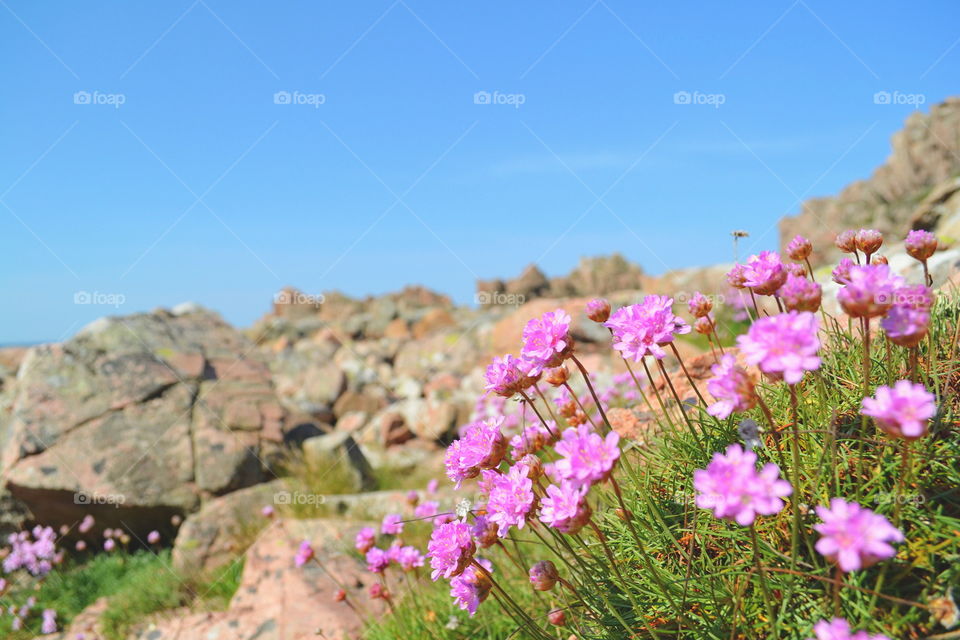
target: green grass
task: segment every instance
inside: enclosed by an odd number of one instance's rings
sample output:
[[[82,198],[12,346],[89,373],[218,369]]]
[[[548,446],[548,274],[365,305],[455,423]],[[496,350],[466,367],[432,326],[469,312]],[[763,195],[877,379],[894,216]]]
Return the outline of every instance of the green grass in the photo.
[[[617,473],[635,531],[616,513],[618,501],[608,485],[590,492],[595,518],[616,561],[609,562],[597,536],[585,529],[577,536],[561,536],[539,526],[542,542],[527,527],[505,545],[524,567],[549,557],[578,590],[584,602],[566,601],[570,593],[559,588],[537,597],[518,568],[498,548],[487,554],[497,568],[497,581],[537,623],[538,629],[522,628],[490,597],[472,619],[452,605],[445,580],[435,584],[425,581],[397,603],[397,614],[371,626],[366,637],[375,640],[404,637],[450,640],[457,638],[570,638],[671,638],[706,640],[773,638],[807,639],[815,622],[839,614],[859,629],[899,639],[960,638],[960,633],[940,626],[929,604],[952,590],[960,597],[960,429],[957,424],[960,371],[955,341],[960,305],[957,298],[941,298],[935,306],[930,340],[921,344],[919,380],[937,395],[939,411],[929,435],[911,444],[909,481],[902,483],[902,443],[891,440],[858,414],[863,392],[863,347],[858,334],[833,323],[820,371],[807,375],[798,387],[798,419],[795,440],[790,395],[784,384],[762,383],[760,392],[772,411],[784,457],[780,458],[769,428],[765,447],[758,452],[762,462],[777,462],[792,480],[800,514],[796,555],[792,555],[792,502],[778,514],[757,519],[759,556],[774,615],[768,615],[750,529],[717,519],[693,503],[692,472],[705,467],[713,453],[738,440],[737,425],[743,414],[720,422],[696,407],[691,413],[692,430],[676,411],[662,423],[659,439],[648,447],[626,450]],[[892,520],[906,535],[894,558],[864,570],[847,574],[835,600],[833,566],[812,549],[818,536],[811,527],[819,521],[810,507],[827,503],[833,496],[859,502]],[[869,390],[907,376],[907,352],[877,336],[873,342]],[[549,607],[574,605],[562,630],[542,623]],[[757,409],[748,415],[762,425],[767,422]],[[459,617],[456,629],[446,627],[450,614]],[[798,445],[799,469],[792,462],[793,445]],[[595,613],[586,616],[583,604]]]

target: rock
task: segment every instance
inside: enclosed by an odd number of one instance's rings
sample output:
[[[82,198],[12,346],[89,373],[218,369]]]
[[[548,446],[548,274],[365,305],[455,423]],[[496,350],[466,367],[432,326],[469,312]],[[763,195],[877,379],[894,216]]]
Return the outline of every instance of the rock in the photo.
[[[376,480],[372,469],[351,434],[346,432],[335,431],[331,433],[307,439],[303,443],[303,454],[305,460],[312,469],[327,469],[340,465],[349,472],[353,485],[352,490],[357,491],[370,490],[376,486]]]
[[[251,343],[212,312],[190,309],[177,315],[164,311],[103,319],[91,324],[66,343],[31,347],[24,359],[12,393],[10,420],[0,424],[0,458],[4,481],[12,495],[23,502],[38,521],[53,525],[76,522],[89,511],[102,526],[123,526],[138,536],[167,525],[172,515],[194,511],[203,499],[260,482],[269,474],[263,462],[283,441],[285,417],[273,391],[268,368]]]
[[[421,339],[436,332],[441,329],[455,326],[456,321],[452,314],[446,309],[438,308],[428,310],[418,321],[414,323],[411,329],[412,334],[415,339]]]
[[[250,537],[269,522],[260,513],[264,506],[284,502],[276,496],[286,491],[286,486],[281,479],[237,491],[209,501],[197,512],[186,517],[177,534],[173,549],[172,560],[174,569],[185,576],[201,575],[230,562],[244,551]]]
[[[614,253],[608,256],[582,257],[578,265],[568,276],[556,280],[551,290],[552,296],[572,296],[589,297],[604,296],[619,291],[645,289],[648,280],[640,266],[630,262],[619,253]]]
[[[517,354],[521,347],[523,330],[529,320],[546,312],[561,308],[572,317],[571,332],[575,340],[594,342],[609,341],[609,332],[586,316],[585,306],[589,299],[585,298],[561,299],[543,298],[527,303],[505,316],[494,325],[492,332],[493,354],[500,355],[508,353]]]
[[[333,413],[338,419],[348,413],[355,412],[362,412],[370,414],[375,413],[387,405],[385,394],[382,390],[376,395],[368,391],[364,393],[348,390],[339,397],[333,408]]]
[[[198,613],[178,611],[162,615],[140,629],[134,637],[138,640],[303,640],[320,637],[341,640],[362,637],[363,623],[347,604],[333,601],[333,594],[342,584],[351,601],[361,602],[373,617],[385,615],[384,604],[381,600],[371,601],[364,593],[375,578],[356,557],[342,552],[350,543],[361,525],[338,520],[275,521],[247,551],[240,584],[226,611]],[[294,555],[300,540],[310,540],[318,560],[299,568],[294,565]],[[395,581],[391,588],[400,589],[402,584]]]

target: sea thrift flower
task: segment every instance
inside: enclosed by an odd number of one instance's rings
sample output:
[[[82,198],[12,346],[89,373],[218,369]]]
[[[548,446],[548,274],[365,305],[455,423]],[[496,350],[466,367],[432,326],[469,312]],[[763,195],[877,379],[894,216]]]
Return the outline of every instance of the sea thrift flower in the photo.
[[[81,533],[86,533],[91,530],[95,523],[94,517],[88,514],[84,516],[81,522],[78,526],[78,531]]]
[[[557,366],[572,353],[573,341],[570,335],[570,329],[571,317],[561,309],[545,313],[539,318],[534,318],[529,321],[523,331],[523,346],[520,355],[531,363],[530,375],[538,375],[543,369]]]
[[[4,558],[2,564],[4,573],[10,573],[17,570],[22,569],[37,577],[46,575],[52,568],[57,556],[56,543],[56,533],[52,527],[35,526],[31,531],[22,531],[9,535],[7,539],[10,546],[9,554]]]
[[[503,416],[493,420],[470,423],[465,431],[463,437],[455,441],[448,447],[445,460],[448,477],[455,482],[458,490],[464,479],[476,477],[482,469],[489,469],[498,466],[506,453],[507,442],[501,431],[500,427],[504,420]]]
[[[430,559],[432,571],[431,576],[435,582],[440,576],[448,578],[461,574],[468,566],[473,559],[476,548],[472,538],[470,525],[462,521],[457,520],[439,525],[434,528],[429,542],[427,555]]]
[[[477,559],[477,563],[481,565],[486,571],[481,571],[476,566],[470,565],[459,575],[452,578],[450,582],[450,593],[460,608],[467,611],[471,617],[475,614],[478,607],[488,596],[493,586],[488,573],[492,572],[492,565],[487,559]]]
[[[400,548],[396,555],[396,561],[404,571],[411,571],[415,568],[423,566],[424,562],[424,557],[416,547],[407,545]]]
[[[835,241],[835,246],[843,252],[848,253],[856,253],[856,233],[852,230],[845,230],[836,236]]]
[[[736,365],[736,358],[730,354],[726,354],[721,357],[720,362],[711,366],[712,377],[707,383],[707,390],[717,401],[706,408],[709,414],[724,420],[734,412],[748,411],[757,405],[757,397],[754,380],[746,371]]]
[[[426,501],[417,505],[413,512],[416,519],[424,519],[436,516],[439,511],[439,502],[435,501]]]
[[[744,280],[744,285],[752,289],[756,294],[767,295],[773,295],[783,284],[786,278],[786,273],[779,255],[775,252],[769,251],[764,251],[756,255],[750,257],[743,270]]]
[[[880,322],[881,327],[885,332],[890,341],[898,345],[910,348],[917,346],[928,333],[930,316],[927,311],[911,308],[907,306],[894,305]]]
[[[346,599],[347,595],[345,590],[339,587],[334,593],[333,600],[336,602],[342,602]]]
[[[406,501],[411,507],[416,507],[419,502],[420,498],[419,493],[415,490],[409,490],[406,495]]]
[[[559,579],[559,574],[556,567],[553,562],[547,560],[537,562],[530,568],[528,573],[531,584],[536,591],[548,591],[552,589]]]
[[[299,568],[302,567],[315,557],[315,553],[309,541],[303,539],[295,555],[294,560],[295,566]]]
[[[160,536],[159,532],[154,530],[148,533],[147,538],[147,542],[152,545],[157,544],[160,540],[161,536]]]
[[[894,292],[903,285],[903,279],[892,274],[887,265],[853,266],[849,272],[848,279],[843,288],[837,293],[837,297],[845,312],[852,317],[864,317],[869,318],[884,315],[894,302]]]
[[[365,558],[367,565],[367,570],[373,573],[383,573],[391,561],[390,552],[381,549],[377,547],[373,547],[365,554]]]
[[[648,295],[640,304],[630,305],[617,310],[604,325],[613,331],[614,342],[613,347],[625,358],[631,358],[636,362],[648,354],[660,360],[667,355],[662,346],[673,341],[675,335],[689,333],[691,328],[684,320],[673,314],[672,309],[673,299],[666,296]]]
[[[935,252],[938,245],[938,241],[934,233],[923,230],[911,230],[908,234],[905,241],[905,247],[908,255],[923,263],[930,258]]]
[[[791,484],[779,478],[779,468],[774,463],[766,463],[758,473],[755,467],[757,456],[751,451],[746,451],[738,444],[731,444],[726,450],[725,454],[715,453],[706,469],[694,471],[694,486],[697,491],[696,503],[699,507],[712,510],[715,517],[734,521],[743,526],[752,525],[758,515],[771,515],[780,511],[784,505],[783,497],[792,494]]]
[[[554,439],[550,432],[542,425],[538,423],[533,423],[523,429],[521,433],[514,436],[510,439],[511,454],[514,460],[518,460],[529,454],[538,452]],[[547,424],[553,431],[553,433],[557,433],[557,428],[555,422],[549,420]]]
[[[620,455],[619,442],[619,435],[613,430],[603,438],[588,425],[581,425],[575,428],[569,428],[564,431],[559,442],[555,446],[555,452],[562,457],[549,465],[552,474],[559,480],[569,480],[579,484],[592,484],[605,481],[610,475]]]
[[[83,540],[80,540],[76,542],[75,546],[75,550],[79,552],[81,552],[85,551],[87,547],[87,543]],[[1,589],[0,589],[1,592],[3,590]]]
[[[381,524],[381,533],[389,535],[398,535],[403,532],[404,523],[403,523],[401,514],[394,513],[385,515]]]
[[[520,462],[512,467],[504,474],[484,470],[484,484],[489,487],[487,506],[488,520],[497,524],[499,537],[505,537],[512,525],[522,529],[534,506],[535,498],[532,480],[529,476],[529,468]]]
[[[738,344],[748,364],[758,366],[761,371],[775,379],[781,378],[789,384],[796,384],[801,380],[804,372],[819,369],[821,359],[816,355],[820,345],[817,335],[818,321],[814,313],[790,311],[791,312],[757,319],[746,334],[738,337]]]
[[[788,311],[805,311],[816,312],[820,307],[822,294],[820,285],[805,278],[789,274],[783,286],[779,289],[778,294]]]
[[[555,387],[560,387],[569,380],[569,370],[564,366],[560,366],[549,369],[545,372],[544,378],[546,382]]]
[[[802,262],[808,258],[812,252],[812,243],[807,239],[802,236],[798,235],[787,245],[787,254],[793,261]]]
[[[868,567],[879,561],[895,556],[895,549],[888,543],[904,541],[904,535],[884,517],[855,503],[849,503],[839,498],[832,498],[829,508],[818,505],[816,512],[823,522],[814,526],[815,530],[822,535],[815,545],[816,550],[830,560],[837,563],[842,571],[849,572]]]
[[[588,302],[586,306],[586,310],[588,318],[593,321],[599,323],[604,323],[609,317],[611,310],[611,306],[608,300],[597,298]]]
[[[853,261],[849,258],[842,258],[832,272],[832,280],[838,284],[845,285],[850,279],[850,271],[855,265]]]
[[[432,478],[428,483],[426,487],[426,492],[429,494],[435,494],[437,491],[439,486],[439,482],[436,478]]]
[[[56,620],[57,614],[55,610],[51,609],[44,609],[42,615],[41,634],[54,634],[57,630],[57,625]]]
[[[690,312],[694,317],[699,318],[707,316],[712,309],[713,305],[712,301],[701,293],[699,292],[694,292],[688,303],[688,307]]]
[[[835,618],[830,621],[822,620],[814,626],[814,630],[816,637],[807,640],[891,640],[886,636],[881,634],[869,635],[865,632],[861,631],[854,633],[846,620],[839,618]]]
[[[502,357],[495,357],[492,362],[487,368],[485,374],[486,385],[485,390],[504,397],[511,397],[526,387],[524,383],[526,378],[520,367],[521,360],[507,353]]]
[[[727,282],[735,289],[742,289],[746,286],[745,283],[746,276],[744,270],[744,265],[739,264],[735,264],[726,275]]]
[[[791,262],[789,263],[784,263],[784,268],[788,275],[794,275],[794,276],[806,278],[808,274],[806,268],[803,264]]]
[[[586,484],[577,485],[569,481],[563,481],[559,486],[552,484],[547,487],[546,494],[541,504],[540,520],[564,533],[572,535],[576,534],[589,522],[592,515],[592,511],[586,499],[590,486]]]
[[[376,532],[372,527],[367,526],[360,529],[355,537],[355,547],[357,551],[364,554],[372,548],[375,544]]]
[[[555,626],[563,626],[566,622],[566,614],[564,610],[555,608],[548,612],[547,618],[550,623]]]
[[[895,290],[894,295],[894,305],[906,307],[929,312],[932,308],[935,298],[933,291],[928,287],[922,284],[902,286]]]
[[[892,387],[878,386],[874,397],[863,398],[861,413],[873,417],[880,428],[891,436],[914,440],[926,434],[929,420],[936,415],[935,397],[921,384],[915,384],[907,380],[899,380]]]
[[[708,314],[707,316],[699,317],[695,320],[693,327],[695,332],[702,335],[708,335],[712,333],[713,329],[713,318]]]
[[[275,508],[271,505],[264,505],[261,510],[261,516],[265,518],[272,518],[275,514]]]
[[[878,250],[884,241],[881,233],[875,230],[869,229],[860,229],[855,236],[855,243],[857,248],[865,254],[867,258]]]
[[[373,582],[368,588],[368,594],[371,599],[382,599],[389,602],[390,596],[389,592],[380,582]]]

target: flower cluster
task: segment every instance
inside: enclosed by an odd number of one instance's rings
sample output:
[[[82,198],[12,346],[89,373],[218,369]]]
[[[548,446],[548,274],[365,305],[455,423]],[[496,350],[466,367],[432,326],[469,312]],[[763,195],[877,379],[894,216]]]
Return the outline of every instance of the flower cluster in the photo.
[[[791,485],[779,477],[780,470],[774,463],[768,463],[758,472],[756,468],[757,455],[751,451],[746,451],[738,444],[729,445],[724,454],[715,453],[712,460],[705,470],[694,471],[694,487],[697,491],[696,504],[702,508],[712,510],[716,517],[734,521],[742,526],[752,525],[758,515],[771,515],[780,511],[784,504],[783,498],[793,493]]]
[[[817,334],[818,324],[816,316],[810,312],[792,312],[761,318],[752,325],[746,334],[738,337],[738,344],[748,364],[758,366],[762,372],[777,380],[782,379],[789,384],[796,384],[801,380],[805,372],[820,368],[820,359],[817,355],[820,345]]]
[[[38,525],[33,528],[31,532],[23,531],[8,535],[8,541],[11,550],[3,560],[3,571],[8,574],[21,569],[28,571],[32,576],[44,576],[50,571],[57,560],[56,533],[52,527],[42,527]]]
[[[666,296],[647,295],[641,303],[622,307],[612,314],[604,325],[611,330],[614,340],[613,347],[625,358],[638,362],[645,356],[650,355],[658,359],[665,357],[667,352],[661,346],[671,343],[676,335],[689,333],[691,329],[687,323],[672,312],[673,299]]]
[[[936,415],[935,397],[921,384],[915,384],[907,380],[899,380],[893,387],[881,386],[876,389],[875,396],[863,399],[861,413],[874,418],[877,424],[883,431],[892,436],[912,440],[919,438],[926,434],[929,420]]]
[[[840,569],[845,572],[856,571],[870,566],[881,560],[895,556],[896,551],[889,543],[904,541],[904,535],[884,517],[855,503],[848,502],[840,498],[832,498],[829,508],[818,505],[816,511],[823,523],[814,525],[815,530],[822,535],[815,545],[816,550],[832,561],[836,562]]]

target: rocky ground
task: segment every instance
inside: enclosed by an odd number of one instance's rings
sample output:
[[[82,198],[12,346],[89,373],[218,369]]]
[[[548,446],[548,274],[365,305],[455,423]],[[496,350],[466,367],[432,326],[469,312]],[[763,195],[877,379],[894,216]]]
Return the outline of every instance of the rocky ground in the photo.
[[[242,583],[226,612],[178,611],[144,623],[140,640],[317,637],[351,637],[360,627],[354,612],[329,600],[335,582],[363,590],[366,578],[354,559],[342,552],[356,528],[395,509],[403,494],[373,490],[378,472],[404,473],[438,467],[442,448],[469,419],[483,388],[482,371],[490,358],[515,349],[527,319],[561,306],[575,318],[574,338],[596,369],[605,367],[608,333],[581,313],[589,296],[604,295],[616,304],[634,302],[645,293],[727,293],[723,275],[730,265],[690,269],[653,278],[621,256],[584,259],[568,276],[550,279],[532,265],[515,279],[477,282],[477,305],[457,306],[446,296],[418,287],[364,300],[328,292],[321,300],[288,288],[276,294],[272,311],[247,330],[232,328],[214,312],[195,305],[98,320],[64,343],[0,350],[0,530],[9,532],[29,522],[72,525],[91,512],[100,528],[120,526],[139,539],[155,529],[174,542],[174,565],[184,574],[215,569],[245,556]],[[781,222],[783,243],[799,232],[813,239],[819,263],[834,257],[828,219],[838,228],[868,226],[888,232],[891,267],[917,281],[919,265],[903,255],[896,241],[911,227],[936,230],[943,246],[930,263],[936,286],[960,286],[960,100],[954,99],[909,119],[906,128],[894,137],[892,157],[870,179],[851,185],[837,197],[806,202],[800,215]],[[346,464],[348,484],[325,498],[326,520],[277,519],[251,539],[247,521],[294,487],[281,477],[292,451],[318,467]],[[301,539],[310,539],[336,576],[294,569],[291,549]],[[610,416],[625,435],[640,439],[651,421],[641,410],[619,409]],[[63,637],[96,637],[96,605]],[[700,350],[691,341],[682,345],[695,377],[708,375],[709,358],[695,359]],[[834,298],[827,284],[823,300]]]

